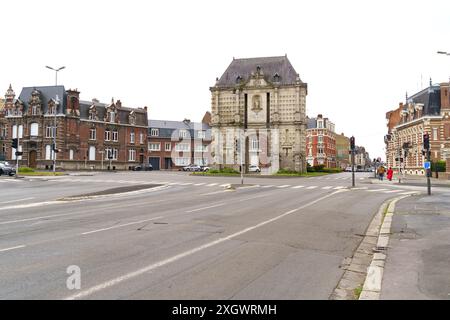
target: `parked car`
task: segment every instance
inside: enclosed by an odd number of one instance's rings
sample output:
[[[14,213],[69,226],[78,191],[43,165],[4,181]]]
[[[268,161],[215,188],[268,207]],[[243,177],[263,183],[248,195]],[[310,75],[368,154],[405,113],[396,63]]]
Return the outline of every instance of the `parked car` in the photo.
[[[352,172],[352,167],[346,167],[345,172]]]
[[[12,176],[16,174],[16,169],[7,162],[5,161],[1,161],[0,164],[0,175],[7,175]]]
[[[193,164],[186,166],[181,169],[184,171],[201,171],[201,167],[197,165],[191,165]]]
[[[210,170],[210,167],[206,166],[200,166],[201,171],[206,172]]]
[[[133,171],[151,171],[153,170],[153,166],[150,164],[140,164],[142,165],[135,166],[133,169]]]
[[[259,173],[261,171],[259,167],[255,165],[250,165],[248,169],[249,172],[254,172]]]

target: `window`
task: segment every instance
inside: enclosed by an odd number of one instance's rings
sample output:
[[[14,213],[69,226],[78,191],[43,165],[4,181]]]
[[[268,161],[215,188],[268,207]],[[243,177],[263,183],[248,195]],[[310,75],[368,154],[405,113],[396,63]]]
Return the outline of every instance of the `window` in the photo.
[[[252,138],[251,140],[250,151],[258,151],[259,149],[259,140],[256,138]]]
[[[187,130],[180,130],[179,132],[179,136],[180,138],[184,138],[188,137],[189,134]]]
[[[38,123],[31,123],[30,126],[30,136],[36,137],[37,135],[38,137],[38,130],[39,126]]]
[[[1,128],[0,136],[4,138],[7,138],[8,136],[8,128],[5,124],[5,126]]]
[[[52,152],[51,147],[50,145],[46,145],[45,152],[45,160],[51,160],[52,158],[53,150]]]
[[[106,148],[105,151],[105,159],[110,160],[117,160],[118,158],[118,149],[114,148],[115,149],[111,148]],[[112,158],[113,159],[109,159],[109,156],[111,152]]]
[[[175,146],[175,150],[179,152],[188,151],[190,151],[190,144],[188,143],[177,143]]]
[[[96,150],[95,146],[90,146],[89,149],[89,161],[95,161],[96,159]]]
[[[38,115],[38,107],[36,106],[32,106],[32,115]]]
[[[17,125],[13,125],[12,128],[12,138],[17,138]]]
[[[159,137],[159,129],[152,128],[151,131],[151,136],[157,137],[158,135]]]
[[[115,112],[110,112],[109,116],[110,115],[109,119],[110,121],[111,122],[115,122]]]
[[[69,160],[74,160],[74,150],[70,149],[69,152]]]
[[[197,133],[197,137],[200,139],[205,139],[206,137],[206,132],[204,131],[198,131]]]
[[[90,134],[89,139],[92,140],[96,140],[96,129],[90,129]]]
[[[323,143],[323,136],[319,135],[318,138],[318,143]]]
[[[144,135],[145,134],[141,133],[139,135],[139,143],[142,144],[144,143]]]
[[[438,140],[438,130],[437,128],[433,128],[433,140]]]
[[[166,141],[165,146],[165,151],[171,151],[171,143],[169,142],[168,144]]]
[[[13,138],[17,138],[17,133],[19,138],[23,138],[23,125],[19,125],[17,128],[17,125],[15,125],[12,127],[13,133],[12,131]],[[18,129],[18,133],[17,131]]]
[[[111,131],[107,130],[105,131],[104,140],[106,141],[110,141],[111,139]]]
[[[46,128],[46,133],[45,137],[48,138],[52,138],[54,137],[55,129],[54,127],[48,126]]]
[[[317,125],[319,129],[322,129],[323,127],[323,121],[317,121]]]
[[[128,160],[131,161],[135,161],[136,159],[136,150],[132,149],[130,149],[129,152],[129,156]]]
[[[113,131],[112,134],[112,140],[115,142],[119,141],[118,140],[118,131]]]
[[[195,148],[195,152],[207,152],[207,145],[203,145],[199,144],[200,145],[196,145]]]
[[[149,150],[152,151],[160,151],[160,143],[150,143],[149,146]]]
[[[21,152],[22,150],[22,145],[19,145],[18,148],[18,150],[14,149],[16,148],[11,148],[12,152],[11,157],[12,160],[16,160],[17,158],[15,154],[17,150],[18,151]],[[21,160],[22,160],[22,156],[18,156],[18,159]]]
[[[184,158],[175,158],[175,165],[178,166],[185,166],[190,164],[190,158],[186,157],[182,157]]]
[[[132,132],[130,134],[130,143],[135,143],[135,134],[136,133]]]

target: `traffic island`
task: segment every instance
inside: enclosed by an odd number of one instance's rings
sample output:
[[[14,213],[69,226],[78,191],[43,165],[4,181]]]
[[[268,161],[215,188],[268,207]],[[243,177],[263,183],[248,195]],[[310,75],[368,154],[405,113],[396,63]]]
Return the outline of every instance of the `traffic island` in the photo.
[[[160,184],[147,184],[145,185],[141,185],[127,186],[108,189],[95,192],[66,197],[58,199],[56,200],[61,201],[72,201],[88,199],[108,196],[122,194],[126,194],[135,193],[140,191],[144,191],[149,189],[156,190],[160,190],[168,187]]]

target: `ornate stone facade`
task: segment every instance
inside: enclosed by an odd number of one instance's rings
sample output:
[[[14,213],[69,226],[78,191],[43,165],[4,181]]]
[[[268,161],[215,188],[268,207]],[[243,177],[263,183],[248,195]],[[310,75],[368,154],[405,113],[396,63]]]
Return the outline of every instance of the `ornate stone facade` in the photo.
[[[216,85],[210,88],[211,98],[212,155],[215,167],[227,166],[237,169],[244,160],[247,166],[251,164],[259,165],[263,172],[271,174],[283,168],[302,172],[306,171],[305,149],[306,125],[306,106],[307,84],[302,81],[286,56],[276,57],[240,59],[234,59],[221,78],[216,80]]]
[[[386,117],[388,121],[388,133],[385,137],[387,165],[391,167],[396,171],[404,171],[409,174],[425,175],[425,171],[423,168],[425,157],[422,152],[423,146],[423,134],[428,133],[430,137],[431,161],[443,160],[444,161],[450,158],[450,102],[449,83],[444,83],[433,85],[430,82],[430,87],[423,90],[410,97],[406,97],[406,103],[401,103],[397,109],[387,112]]]

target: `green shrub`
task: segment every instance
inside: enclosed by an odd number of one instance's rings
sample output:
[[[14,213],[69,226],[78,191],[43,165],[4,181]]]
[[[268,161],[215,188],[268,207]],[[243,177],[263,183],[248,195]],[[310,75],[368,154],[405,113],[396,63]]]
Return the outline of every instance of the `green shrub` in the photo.
[[[439,172],[446,172],[446,161],[442,160],[438,160],[440,161],[432,162],[431,165],[431,171],[434,172],[438,171]]]
[[[34,169],[27,167],[19,167],[19,173],[29,173],[34,172]]]
[[[218,172],[220,173],[234,173],[239,174],[240,172],[232,168],[225,167],[224,169],[223,167],[223,169]]]
[[[298,174],[298,172],[294,170],[284,169],[279,169],[277,173],[278,174]]]

